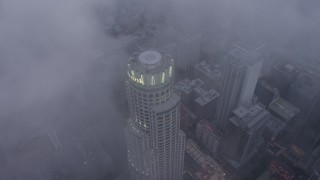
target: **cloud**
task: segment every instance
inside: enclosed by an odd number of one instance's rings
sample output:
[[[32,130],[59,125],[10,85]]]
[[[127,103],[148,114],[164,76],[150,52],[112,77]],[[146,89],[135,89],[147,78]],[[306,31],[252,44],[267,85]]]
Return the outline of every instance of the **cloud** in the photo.
[[[98,0],[1,0],[0,5],[0,134],[2,138],[0,143],[7,151],[22,140],[56,129],[68,128],[79,122],[79,127],[89,119],[107,119],[107,123],[100,127],[98,132],[103,136],[103,128],[109,126],[105,130],[109,136],[105,138],[109,141],[117,141],[110,137],[117,133],[121,137],[121,125],[113,123],[124,117],[114,104],[118,102],[114,99],[113,88],[123,89],[123,74],[127,57],[117,40],[107,35],[104,27],[96,13],[98,8],[101,14],[106,14],[102,21],[108,18],[122,6],[127,1]],[[143,2],[145,20],[151,21],[165,18],[163,30],[169,25],[179,28],[178,33],[182,30],[201,32],[204,36],[204,41],[211,39],[215,44],[221,41],[254,38],[272,45],[274,49],[283,48],[294,54],[306,54],[314,58],[319,57],[320,37],[320,8],[317,0],[184,0],[136,0]]]
[[[101,141],[107,141],[102,146],[115,157],[120,156],[118,152],[109,147],[119,147],[111,136],[117,136],[121,140],[121,123],[124,118],[117,109],[113,95],[114,91],[112,85],[115,81],[115,77],[118,73],[119,63],[125,63],[124,53],[115,40],[104,32],[103,25],[97,18],[96,9],[98,7],[110,10],[114,9],[114,2],[110,0],[105,1],[93,0],[31,0],[27,1],[15,0],[2,0],[0,4],[0,102],[0,147],[6,155],[9,178],[15,174],[32,173],[34,169],[25,165],[31,161],[22,160],[14,163],[15,155],[12,151],[17,148],[22,148],[37,137],[56,132],[59,139],[66,140],[80,132],[90,129],[96,132]],[[118,82],[117,87],[125,83]],[[4,168],[2,163],[0,169]],[[123,162],[119,160],[118,164]]]

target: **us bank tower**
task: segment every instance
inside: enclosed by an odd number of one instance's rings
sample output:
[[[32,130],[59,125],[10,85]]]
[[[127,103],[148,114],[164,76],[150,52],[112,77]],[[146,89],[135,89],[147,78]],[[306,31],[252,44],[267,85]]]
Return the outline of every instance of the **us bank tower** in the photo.
[[[129,103],[130,117],[125,131],[127,147],[128,164],[131,176],[135,180],[182,180],[184,157],[185,135],[180,128],[180,98],[175,94],[173,89],[174,67],[174,63],[172,57],[168,54],[163,53],[161,54],[157,51],[151,50],[133,54],[129,60],[127,73],[129,78],[126,82],[128,105]]]

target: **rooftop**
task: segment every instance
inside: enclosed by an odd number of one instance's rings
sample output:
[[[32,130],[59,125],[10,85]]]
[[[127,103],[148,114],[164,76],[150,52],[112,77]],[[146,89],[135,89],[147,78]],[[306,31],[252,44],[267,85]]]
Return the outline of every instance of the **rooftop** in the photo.
[[[277,118],[271,115],[270,116],[270,117],[266,125],[266,126],[274,132],[278,133],[283,129],[285,128],[286,124],[284,122]]]
[[[222,76],[222,73],[218,66],[212,67],[206,62],[205,61],[201,61],[201,62],[195,65],[195,69],[196,69],[204,74],[210,78],[214,80]]]
[[[294,117],[300,110],[296,107],[284,99],[280,97],[279,97],[269,105],[269,109],[273,111],[282,117],[286,120],[288,121]]]
[[[258,82],[260,84],[265,88],[270,91],[276,94],[279,94],[279,90],[271,85],[270,83],[264,80],[262,80]]]
[[[146,73],[149,74],[151,70],[154,73],[158,72],[162,72],[164,69],[168,68],[168,66],[173,65],[173,60],[171,55],[163,52],[160,55],[160,52],[153,50],[146,50],[148,51],[137,52],[132,54],[132,55],[129,59],[129,69],[133,69],[138,71],[142,73]]]
[[[254,63],[258,61],[262,60],[262,58],[260,58],[260,52],[259,50],[265,45],[261,44],[257,46],[254,46],[250,47],[245,45],[241,45],[238,43],[233,43],[234,48],[231,49],[228,54],[235,59],[239,59],[240,60],[244,63],[250,63],[248,64]]]
[[[185,152],[193,159],[202,167],[202,170],[207,168],[209,166],[215,169],[214,173],[215,175],[219,175],[222,177],[226,175],[219,165],[209,156],[205,154],[200,150],[198,146],[193,140],[189,139],[187,139],[185,148],[186,150]]]
[[[195,142],[194,143],[191,139],[187,139],[185,149],[186,147],[186,153],[190,156],[201,166],[208,162],[211,163],[213,162],[213,159],[210,157],[202,153],[198,146],[197,146]]]
[[[139,61],[144,64],[149,65],[154,65],[160,62],[162,57],[161,58],[161,54],[159,52],[152,50],[148,50],[150,51],[145,51],[140,54],[139,57]]]
[[[290,76],[294,76],[299,73],[299,69],[298,69],[297,65],[296,65],[289,61],[281,61],[279,62],[280,61],[276,62],[273,66],[273,70],[274,69],[286,75]]]
[[[197,79],[192,80],[186,79],[182,80],[177,82],[175,85],[175,89],[178,90],[179,90],[185,93],[186,94],[188,94],[192,92],[193,88],[202,86],[205,83],[200,79],[199,78]]]
[[[231,117],[230,120],[231,121],[238,126],[243,128],[247,131],[249,132],[254,131],[260,128],[264,123],[265,119],[269,114],[265,109],[265,107],[261,104],[260,103],[255,105],[249,109],[242,107],[240,107],[233,111],[235,115],[236,116]]]
[[[296,81],[293,83],[291,88],[293,88],[296,90],[297,90],[307,97],[313,98],[314,97],[320,92],[320,86],[318,82],[320,81],[320,80],[311,74],[307,73],[301,73]]]
[[[196,93],[197,93],[199,97],[198,98],[197,97],[195,101],[202,106],[203,106],[212,101],[215,99],[217,99],[220,95],[216,90],[212,89],[208,90],[208,91],[200,87],[197,87],[194,89]]]

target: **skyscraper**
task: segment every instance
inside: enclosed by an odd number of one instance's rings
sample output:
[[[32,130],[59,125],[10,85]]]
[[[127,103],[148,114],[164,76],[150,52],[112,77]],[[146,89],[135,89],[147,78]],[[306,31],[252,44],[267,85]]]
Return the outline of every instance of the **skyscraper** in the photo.
[[[319,130],[320,126],[319,117],[320,119],[320,109],[319,111],[320,103],[320,87],[319,83],[320,79],[316,74],[312,73],[301,72],[294,83],[290,87],[286,95],[287,100],[299,108],[300,112],[294,120],[293,125],[292,137],[295,144],[299,146],[306,154],[309,154],[316,146],[319,142],[320,136]]]
[[[180,33],[178,37],[177,50],[177,58],[176,65],[179,69],[184,71],[186,74],[184,75],[193,75],[193,72],[194,66],[199,60],[200,54],[201,34],[200,34],[196,32],[186,32],[184,33]]]
[[[291,84],[294,82],[298,75],[300,71],[297,65],[294,63],[290,61],[282,60],[277,60],[273,66],[271,70],[271,72],[268,78],[269,78],[269,81],[279,90],[280,94],[285,96],[289,89]],[[284,58],[286,57],[281,57]]]
[[[235,115],[228,119],[228,124],[226,129],[226,133],[221,141],[222,147],[223,152],[222,153],[224,157],[231,165],[235,169],[241,166],[251,158],[259,144],[261,142],[263,130],[266,124],[270,117],[264,106],[259,103],[252,107],[248,109],[249,108],[240,107],[233,111],[234,114]]]
[[[237,107],[242,106],[248,107],[250,105],[259,76],[262,67],[263,61],[258,52],[259,48],[249,51],[238,46],[233,49],[229,52],[227,59],[227,63],[224,72],[222,86],[220,94],[216,116],[216,123],[218,128],[223,132],[225,128],[228,118],[232,115],[232,111]]]
[[[183,168],[185,139],[185,135],[180,129],[180,98],[174,93],[173,84],[174,73],[173,68],[174,62],[170,55],[166,54],[161,54],[156,51],[150,50],[132,56],[129,61],[128,68],[127,94],[131,119],[128,120],[128,125],[125,131],[128,151],[127,151],[129,168],[132,178],[138,180],[181,180]]]

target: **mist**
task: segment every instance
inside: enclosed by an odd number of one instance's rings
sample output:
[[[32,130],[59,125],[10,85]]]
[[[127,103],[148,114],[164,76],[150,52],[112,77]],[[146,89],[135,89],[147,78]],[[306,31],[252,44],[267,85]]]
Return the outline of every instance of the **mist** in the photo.
[[[55,166],[54,152],[43,154],[46,150],[46,142],[57,138],[56,144],[60,144],[67,167],[76,174],[75,179],[84,178],[95,178],[93,170],[81,173],[80,167],[85,161],[72,158],[72,154],[76,154],[83,150],[76,145],[81,139],[84,132],[96,132],[91,136],[102,146],[97,148],[101,153],[105,153],[106,165],[102,165],[107,173],[112,171],[123,162],[111,159],[111,155],[118,154],[118,148],[122,146],[121,129],[125,115],[119,111],[116,106],[117,102],[114,98],[115,78],[121,76],[118,70],[119,59],[126,59],[122,54],[122,50],[118,48],[113,38],[107,36],[96,16],[95,9],[97,5],[112,7],[114,2],[82,1],[49,1],[33,0],[31,1],[1,1],[0,30],[1,88],[0,92],[1,122],[1,138],[0,143],[4,156],[0,166],[0,179],[42,179],[49,178],[43,170],[49,166]],[[28,147],[29,142],[36,144],[41,137],[45,137],[43,141],[39,140],[40,147]],[[46,159],[42,156],[51,156]],[[58,147],[54,148],[58,152]]]
[[[201,50],[219,59],[219,55],[228,51],[234,42],[243,41],[256,41],[267,46],[265,53],[283,52],[305,66],[311,66],[319,63],[320,51],[320,1],[314,0],[168,0],[161,1],[151,0],[54,0],[1,0],[0,5],[0,179],[55,179],[59,179],[59,175],[53,176],[50,171],[62,171],[68,179],[112,179],[126,171],[126,148],[123,131],[128,117],[125,88],[126,63],[131,52],[123,46],[119,36],[114,36],[106,30],[106,25],[113,26],[117,23],[116,13],[130,2],[142,4],[143,22],[155,25],[160,34],[145,41],[143,49],[157,48],[170,43],[183,31],[202,33]],[[91,158],[102,159],[99,163],[92,162],[89,170],[84,167]]]

